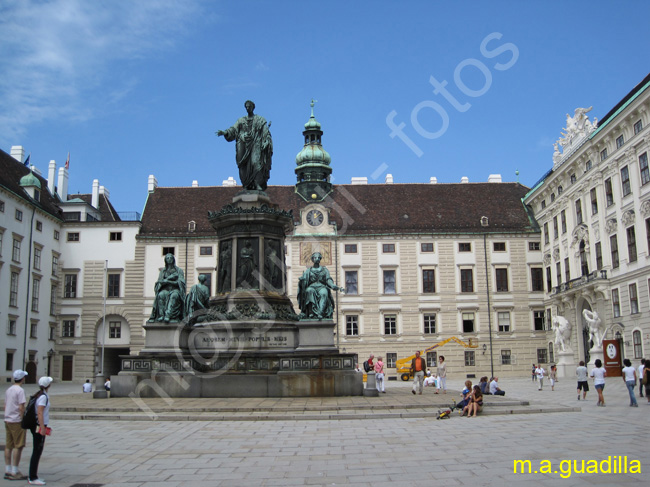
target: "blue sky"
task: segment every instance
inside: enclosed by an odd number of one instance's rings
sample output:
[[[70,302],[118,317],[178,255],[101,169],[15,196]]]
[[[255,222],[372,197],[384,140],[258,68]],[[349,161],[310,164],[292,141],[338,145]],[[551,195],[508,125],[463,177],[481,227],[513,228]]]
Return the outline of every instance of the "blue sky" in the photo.
[[[324,130],[323,145],[332,157],[334,183],[349,183],[352,176],[367,176],[370,182],[383,182],[386,173],[392,174],[396,183],[428,182],[433,175],[442,183],[459,182],[464,175],[474,182],[486,181],[489,174],[500,173],[505,181],[517,181],[531,187],[552,165],[553,146],[565,124],[565,115],[578,107],[594,107],[589,116],[600,118],[650,72],[650,51],[647,36],[650,6],[647,2],[473,1],[330,1],[326,2],[169,0],[152,1],[2,0],[0,12],[0,148],[9,153],[11,145],[22,145],[44,174],[51,159],[62,165],[71,152],[69,193],[90,193],[93,178],[106,186],[118,211],[141,211],[146,198],[148,174],[155,174],[160,186],[218,185],[230,175],[238,180],[232,144],[214,135],[244,114],[245,99],[256,101],[256,112],[272,122],[274,153],[270,184],[294,184],[295,155],[301,150],[303,125],[308,119],[310,98],[317,99],[315,113]],[[390,113],[393,121],[412,142],[411,149],[386,123]],[[432,77],[448,91],[435,94]]]

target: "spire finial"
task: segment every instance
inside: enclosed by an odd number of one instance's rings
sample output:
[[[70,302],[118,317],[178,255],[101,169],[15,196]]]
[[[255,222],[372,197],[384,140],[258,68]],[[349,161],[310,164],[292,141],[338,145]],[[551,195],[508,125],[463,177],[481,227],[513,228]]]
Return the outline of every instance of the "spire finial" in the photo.
[[[317,101],[312,98],[311,101],[310,105],[311,109],[311,118],[314,118],[314,106]]]

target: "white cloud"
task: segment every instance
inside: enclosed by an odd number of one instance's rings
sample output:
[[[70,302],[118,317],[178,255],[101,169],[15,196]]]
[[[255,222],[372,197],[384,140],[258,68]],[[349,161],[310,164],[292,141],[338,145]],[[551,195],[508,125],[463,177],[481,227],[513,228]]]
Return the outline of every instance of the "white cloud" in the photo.
[[[29,125],[53,119],[86,119],[93,116],[97,108],[89,101],[98,90],[109,95],[102,97],[103,103],[110,103],[125,96],[138,83],[134,78],[120,77],[118,82],[111,74],[117,63],[159,54],[174,48],[176,43],[187,34],[192,19],[201,18],[202,0],[158,0],[154,2],[116,0],[108,2],[76,0],[3,0],[0,6],[0,132],[0,143],[15,143]]]

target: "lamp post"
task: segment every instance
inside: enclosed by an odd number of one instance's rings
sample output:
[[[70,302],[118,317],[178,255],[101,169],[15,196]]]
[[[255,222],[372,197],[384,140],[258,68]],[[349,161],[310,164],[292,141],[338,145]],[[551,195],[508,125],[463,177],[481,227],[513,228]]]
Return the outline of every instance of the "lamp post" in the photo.
[[[97,373],[95,381],[95,389],[93,392],[93,398],[107,398],[108,396],[104,388],[105,379],[104,372],[104,359],[105,337],[105,327],[106,309],[107,289],[108,267],[108,260],[105,260],[104,271],[103,298],[103,311],[102,320],[101,343],[101,356],[98,373]]]

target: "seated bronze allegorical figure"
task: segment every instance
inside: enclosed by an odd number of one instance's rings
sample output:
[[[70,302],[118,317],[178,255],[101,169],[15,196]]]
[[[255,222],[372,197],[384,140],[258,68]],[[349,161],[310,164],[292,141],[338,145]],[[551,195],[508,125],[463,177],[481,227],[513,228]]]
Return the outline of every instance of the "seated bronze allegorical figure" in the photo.
[[[210,295],[209,288],[205,285],[206,277],[204,274],[200,274],[198,278],[199,282],[192,287],[185,299],[185,317],[190,317],[195,313],[208,308]]]
[[[323,256],[317,251],[310,257],[314,265],[310,268],[306,269],[299,281],[298,288],[298,304],[301,311],[300,318],[321,320],[326,319],[332,319],[334,311],[334,302],[331,291],[346,291],[334,283],[327,268],[320,265]]]
[[[149,322],[178,322],[182,320],[184,316],[184,303],[186,291],[186,285],[183,270],[175,265],[175,259],[173,254],[169,253],[165,255],[165,267],[160,271],[159,276],[154,288],[155,296],[153,307]]]

